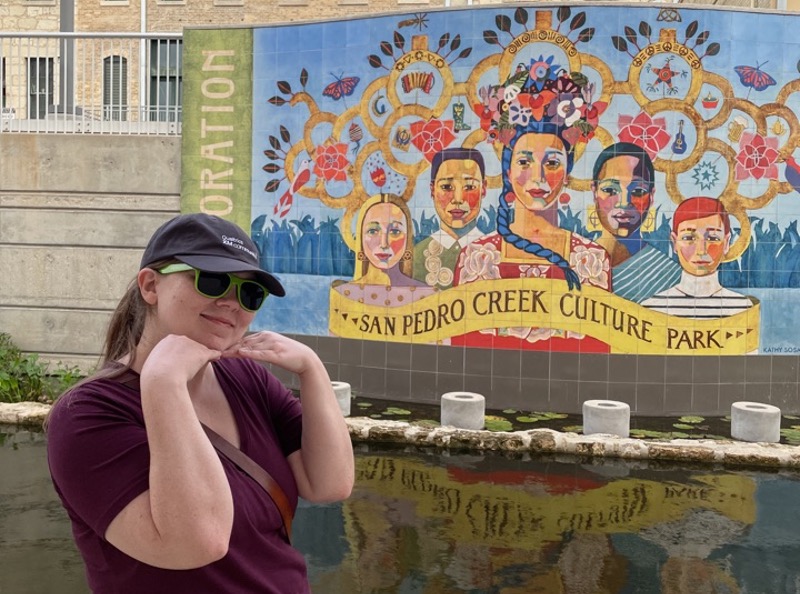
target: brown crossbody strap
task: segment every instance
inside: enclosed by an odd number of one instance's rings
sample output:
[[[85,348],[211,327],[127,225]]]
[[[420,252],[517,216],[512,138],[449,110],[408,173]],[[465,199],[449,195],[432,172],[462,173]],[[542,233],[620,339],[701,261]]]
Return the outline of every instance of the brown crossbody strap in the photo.
[[[213,446],[233,463],[257,482],[271,498],[281,515],[285,532],[288,540],[291,540],[291,527],[293,516],[293,512],[287,496],[280,486],[267,471],[243,452],[203,423],[201,425]]]
[[[291,541],[291,528],[293,516],[293,512],[287,496],[280,486],[267,471],[243,452],[204,424],[200,423],[211,443],[219,453],[223,454],[233,463],[257,482],[269,496],[277,508],[282,518],[284,530],[287,540]],[[131,370],[126,368],[120,375],[108,378],[139,391],[139,375]]]

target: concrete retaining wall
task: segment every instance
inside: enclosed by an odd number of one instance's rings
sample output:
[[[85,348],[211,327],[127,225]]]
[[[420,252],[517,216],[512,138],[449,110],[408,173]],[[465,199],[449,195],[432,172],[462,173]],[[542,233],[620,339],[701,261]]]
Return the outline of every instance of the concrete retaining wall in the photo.
[[[180,165],[180,137],[81,136],[33,135],[0,135],[0,331],[9,333],[23,351],[40,353],[44,359],[89,368],[95,364],[110,313],[136,272],[143,247],[151,234],[161,223],[179,212]]]

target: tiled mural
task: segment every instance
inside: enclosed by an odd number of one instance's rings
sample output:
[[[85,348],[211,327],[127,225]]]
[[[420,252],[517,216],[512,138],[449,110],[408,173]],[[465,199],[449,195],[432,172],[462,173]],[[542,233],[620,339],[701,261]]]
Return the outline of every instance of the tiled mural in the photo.
[[[525,7],[461,9],[247,29],[187,31],[183,209],[218,212],[249,227],[267,268],[281,277],[293,298],[276,300],[260,312],[254,326],[291,333],[405,343],[420,343],[579,353],[722,355],[800,353],[800,342],[790,320],[800,309],[800,167],[794,158],[799,139],[800,46],[792,32],[800,22],[794,15],[681,8],[539,4]]]

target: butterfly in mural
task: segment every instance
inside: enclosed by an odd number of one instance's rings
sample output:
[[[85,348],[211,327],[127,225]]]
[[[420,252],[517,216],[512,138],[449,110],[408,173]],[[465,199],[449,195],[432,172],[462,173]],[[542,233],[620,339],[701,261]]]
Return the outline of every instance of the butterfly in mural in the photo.
[[[353,76],[347,77],[337,76],[332,73],[331,74],[336,80],[325,87],[322,94],[338,101],[344,97],[352,95],[356,87],[360,81],[359,77]]]
[[[758,91],[762,91],[768,87],[776,84],[776,80],[769,74],[761,70],[761,67],[768,62],[764,62],[755,66],[741,65],[733,67],[740,79],[741,84],[751,89]],[[750,92],[748,89],[748,97]]]

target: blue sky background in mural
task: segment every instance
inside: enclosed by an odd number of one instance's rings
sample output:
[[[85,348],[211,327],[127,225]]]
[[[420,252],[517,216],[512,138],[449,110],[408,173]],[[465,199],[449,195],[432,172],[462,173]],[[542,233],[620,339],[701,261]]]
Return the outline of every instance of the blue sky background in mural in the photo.
[[[364,95],[372,81],[387,75],[402,50],[380,47],[400,32],[409,51],[413,36],[425,35],[430,52],[447,36],[441,55],[447,55],[454,36],[460,35],[460,45],[447,56],[455,84],[464,83],[483,58],[501,53],[501,47],[485,42],[484,31],[497,31],[497,16],[506,15],[512,23],[511,35],[499,32],[503,44],[525,29],[514,21],[514,9],[481,8],[426,12],[423,24],[415,20],[421,13],[396,14],[372,18],[258,28],[254,33],[254,83],[252,178],[253,235],[269,247],[270,269],[278,271],[294,295],[301,291],[304,315],[289,315],[273,302],[258,316],[255,326],[305,334],[327,334],[328,291],[332,279],[352,279],[353,254],[336,233],[345,211],[294,192],[287,216],[274,213],[280,197],[290,189],[290,179],[280,167],[289,147],[302,139],[309,112],[307,105],[275,105],[268,100],[276,96],[289,97],[278,81],[289,83],[293,94],[304,89],[332,119],[365,100],[379,125],[381,109],[388,111],[385,91]],[[799,21],[790,15],[680,8],[680,22],[664,20],[660,7],[586,6],[572,8],[572,16],[585,11],[585,23],[567,35],[582,56],[590,56],[609,70],[614,82],[627,81],[635,54],[658,40],[662,29],[675,29],[675,38],[700,55],[703,71],[720,76],[736,98],[761,106],[779,100],[792,112],[800,112],[800,96],[785,85],[800,78],[800,45],[793,34]],[[772,163],[783,189],[762,208],[746,211],[752,224],[752,239],[741,258],[723,265],[721,276],[724,286],[744,288],[762,301],[762,347],[788,348],[799,342],[779,322],[787,306],[795,308],[795,292],[774,287],[800,287],[800,240],[796,228],[800,208],[800,167],[782,160]],[[733,110],[720,126],[700,131],[680,107],[652,114],[665,120],[670,140],[657,150],[657,158],[667,162],[687,158],[703,134],[737,150],[732,130],[741,111]],[[380,191],[368,174],[379,167],[387,173],[386,190],[400,194],[413,183],[413,197],[409,202],[420,240],[439,225],[430,197],[428,168],[413,180],[395,172],[374,152],[359,174],[366,194]],[[677,54],[655,53],[642,61],[639,91],[649,101],[686,98],[692,79],[691,64]],[[733,158],[708,149],[689,168],[676,174],[677,188],[683,197],[702,195],[717,197],[731,185]],[[635,116],[643,110],[631,94],[614,94],[598,122],[614,142],[620,139],[620,114]],[[723,110],[725,91],[706,80],[693,107],[704,126]],[[591,191],[569,188],[570,200],[562,209],[564,225],[586,229],[586,207],[592,204]],[[791,158],[790,135],[800,134],[787,119],[773,115],[765,119],[766,136],[777,138],[783,156]],[[356,128],[344,129],[336,140],[347,144],[346,158],[352,163],[372,137],[363,121]],[[667,175],[657,166],[654,208],[659,212],[658,224],[667,225],[675,206],[667,192]],[[582,149],[571,177],[589,182],[595,157],[605,145],[597,136]],[[526,45],[521,62],[543,55],[570,70],[565,50],[549,42]],[[770,179],[751,175],[736,186],[740,195],[755,202],[768,190]],[[481,124],[478,115],[466,104],[463,131],[457,131],[451,146],[457,146]],[[492,226],[500,188],[490,188],[484,201],[484,226]],[[349,179],[328,181],[324,186],[333,200],[347,195],[353,185]],[[305,158],[312,173],[306,184],[315,184],[314,159],[304,151],[296,157],[291,178],[299,179]],[[477,145],[486,159],[487,175],[499,175],[501,165],[486,142]],[[602,75],[585,59],[581,70],[597,87],[596,96],[604,92]],[[525,7],[531,15],[526,28],[533,29],[535,10],[552,11],[552,29],[558,25],[557,6],[538,5]],[[317,126],[309,140],[317,147],[332,134],[333,124]],[[420,87],[414,91],[420,103],[430,108],[438,98],[436,85],[425,94]],[[406,152],[392,153],[404,164],[425,160],[413,146]],[[500,83],[497,67],[487,69],[476,86]],[[673,151],[673,144],[680,129],[689,149],[684,155]],[[595,32],[587,42],[577,42],[577,32],[590,26]],[[383,67],[374,68],[368,57],[378,56]],[[465,58],[453,59],[468,46],[472,50]],[[569,32],[569,18],[559,30]],[[664,240],[665,226],[655,233]],[[424,74],[428,69],[419,65],[414,70]],[[264,189],[279,180],[273,192]]]

